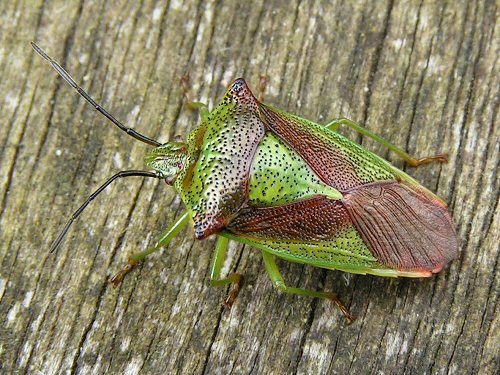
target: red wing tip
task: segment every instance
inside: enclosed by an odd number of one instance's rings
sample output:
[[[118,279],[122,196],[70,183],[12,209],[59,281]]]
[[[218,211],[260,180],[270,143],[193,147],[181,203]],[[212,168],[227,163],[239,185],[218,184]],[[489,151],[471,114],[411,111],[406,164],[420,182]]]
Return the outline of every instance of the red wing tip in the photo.
[[[428,278],[441,271],[443,267],[443,265],[439,265],[434,268],[430,270],[429,269],[423,270],[419,270],[417,269],[409,271],[407,270],[400,270],[396,272],[398,272],[400,276],[412,277],[421,278]]]
[[[430,271],[425,271],[421,270],[423,271],[412,271],[410,272],[406,271],[402,271],[401,274],[403,276],[421,278],[427,278],[432,276],[434,274]]]
[[[443,265],[438,265],[437,267],[431,270],[432,274],[433,274],[437,273],[441,271],[443,267]]]

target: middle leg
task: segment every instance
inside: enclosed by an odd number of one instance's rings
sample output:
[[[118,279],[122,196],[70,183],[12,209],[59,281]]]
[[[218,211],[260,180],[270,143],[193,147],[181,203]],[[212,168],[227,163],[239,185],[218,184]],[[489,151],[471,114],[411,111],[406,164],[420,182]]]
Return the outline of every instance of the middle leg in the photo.
[[[230,274],[227,278],[220,279],[221,271],[226,254],[229,240],[224,237],[219,235],[217,239],[215,255],[213,261],[210,274],[211,282],[212,286],[224,286],[231,283],[231,287],[227,297],[223,303],[226,308],[231,308],[239,292],[242,278],[241,274],[235,273]]]

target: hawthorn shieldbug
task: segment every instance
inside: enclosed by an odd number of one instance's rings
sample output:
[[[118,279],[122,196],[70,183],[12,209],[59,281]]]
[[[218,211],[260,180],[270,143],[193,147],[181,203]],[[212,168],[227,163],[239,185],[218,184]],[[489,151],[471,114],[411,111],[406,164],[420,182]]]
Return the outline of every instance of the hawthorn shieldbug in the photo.
[[[451,218],[443,201],[404,172],[336,132],[339,125],[346,125],[388,147],[413,167],[433,161],[446,162],[445,154],[416,160],[399,148],[345,117],[320,125],[262,103],[261,97],[264,87],[262,83],[259,98],[254,96],[243,79],[235,79],[218,105],[211,113],[205,104],[190,101],[188,105],[199,110],[201,121],[187,136],[185,141],[178,139],[162,144],[123,125],[91,98],[60,65],[32,42],[33,48],[82,96],[115,125],[133,137],[154,147],[144,158],[149,171],[131,170],[118,172],[94,192],[72,216],[51,247],[52,252],[58,247],[74,221],[91,201],[117,178],[133,176],[151,177],[164,180],[176,190],[187,209],[166,231],[154,246],[130,257],[127,265],[109,281],[115,286],[144,258],[163,247],[190,222],[193,226],[195,239],[201,240],[216,234],[217,240],[211,273],[212,285],[232,285],[224,304],[230,308],[238,293],[242,276],[235,273],[221,279],[221,270],[229,240],[235,240],[260,250],[268,273],[274,286],[282,292],[329,299],[337,305],[350,323],[355,319],[333,293],[286,286],[275,262],[275,257],[314,266],[353,273],[395,277],[430,277],[456,256],[458,245]]]

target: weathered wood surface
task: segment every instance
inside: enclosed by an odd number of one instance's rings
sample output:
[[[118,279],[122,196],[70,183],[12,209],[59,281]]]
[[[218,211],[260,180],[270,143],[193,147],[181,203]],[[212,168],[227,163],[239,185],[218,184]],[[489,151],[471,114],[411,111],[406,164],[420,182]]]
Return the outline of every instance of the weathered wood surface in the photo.
[[[499,180],[500,159],[498,2],[368,1],[357,2],[259,1],[74,2],[73,1],[1,1],[0,93],[1,112],[0,367],[2,373],[195,373],[327,373],[352,374],[495,373],[499,366],[499,253],[500,231]],[[244,286],[231,312],[220,307],[226,291],[210,287],[208,273],[214,241],[195,242],[189,229],[177,237],[167,249],[153,256],[114,291],[105,281],[125,263],[127,254],[146,248],[182,210],[182,204],[166,184],[139,178],[120,181],[90,205],[55,255],[46,251],[71,212],[105,179],[119,169],[142,168],[142,158],[148,148],[115,129],[78,97],[28,45],[35,39],[117,117],[142,132],[163,141],[192,129],[199,118],[184,107],[179,77],[189,73],[196,98],[214,106],[231,80],[243,75],[255,89],[260,73],[270,77],[266,100],[275,106],[322,123],[342,115],[356,120],[418,156],[448,151],[450,163],[406,170],[449,203],[461,245],[459,257],[434,278],[422,280],[397,280],[353,275],[279,262],[288,284],[336,291],[359,319],[349,327],[329,302],[279,294],[272,288],[257,250],[233,244],[226,270],[244,273]],[[346,130],[341,131],[403,167],[403,163],[383,148]]]

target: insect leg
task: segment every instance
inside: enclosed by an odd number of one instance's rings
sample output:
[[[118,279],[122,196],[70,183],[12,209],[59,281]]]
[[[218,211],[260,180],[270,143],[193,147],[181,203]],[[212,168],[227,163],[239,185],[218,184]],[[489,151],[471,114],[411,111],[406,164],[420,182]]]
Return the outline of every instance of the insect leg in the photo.
[[[340,125],[345,125],[385,146],[389,149],[397,154],[411,166],[414,167],[434,162],[445,163],[448,161],[447,154],[440,154],[418,159],[411,156],[402,149],[396,146],[383,138],[351,120],[346,118],[339,118],[332,121],[324,126],[331,130],[336,131]]]
[[[210,274],[211,280],[211,284],[214,286],[224,286],[231,283],[231,288],[226,299],[223,304],[226,308],[231,308],[239,292],[241,283],[242,276],[238,273],[234,273],[230,274],[227,278],[221,279],[220,277],[222,266],[224,261],[228,246],[228,239],[222,236],[218,236],[216,245],[216,249],[215,254],[212,265]]]
[[[196,102],[194,101],[189,80],[189,76],[185,75],[181,77],[180,83],[183,89],[186,100],[187,107],[191,110],[198,110],[200,114],[202,121],[206,121],[210,113],[207,105],[201,102]]]
[[[265,251],[262,251],[263,258],[265,266],[271,280],[276,288],[282,292],[305,296],[322,298],[330,300],[339,308],[347,320],[349,325],[357,318],[349,312],[349,311],[336,296],[334,293],[330,292],[313,291],[300,288],[287,287],[282,277],[276,264],[273,255]]]
[[[260,102],[264,102],[264,94],[269,80],[268,76],[264,75],[261,75],[259,79],[259,84],[258,99]]]
[[[115,288],[121,283],[126,274],[133,270],[137,265],[149,255],[157,251],[161,248],[169,244],[170,241],[188,224],[190,217],[188,211],[187,211],[182,214],[180,218],[171,225],[162,235],[156,244],[152,247],[141,252],[134,254],[129,257],[127,265],[124,266],[123,269],[113,276],[109,281]]]

